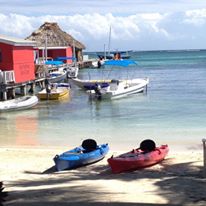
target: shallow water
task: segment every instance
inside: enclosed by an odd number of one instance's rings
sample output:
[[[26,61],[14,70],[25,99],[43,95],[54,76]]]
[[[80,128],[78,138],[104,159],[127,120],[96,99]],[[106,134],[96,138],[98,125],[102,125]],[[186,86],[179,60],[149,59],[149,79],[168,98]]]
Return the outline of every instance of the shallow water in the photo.
[[[109,143],[111,148],[118,150],[125,150],[138,147],[140,142],[147,138],[152,138],[158,144],[168,144],[172,147],[199,147],[202,138],[206,137],[206,103],[206,51],[157,51],[155,52],[134,52],[131,58],[138,62],[138,65],[127,68],[87,69],[80,70],[79,78],[120,78],[149,77],[150,81],[148,88],[147,93],[131,95],[129,97],[116,100],[98,101],[91,101],[85,92],[72,85],[71,98],[60,102],[56,101],[41,101],[36,108],[29,110],[14,112],[0,113],[0,146],[29,145],[58,146],[66,146],[70,147],[78,145],[86,138],[92,138],[96,139],[98,143]]]

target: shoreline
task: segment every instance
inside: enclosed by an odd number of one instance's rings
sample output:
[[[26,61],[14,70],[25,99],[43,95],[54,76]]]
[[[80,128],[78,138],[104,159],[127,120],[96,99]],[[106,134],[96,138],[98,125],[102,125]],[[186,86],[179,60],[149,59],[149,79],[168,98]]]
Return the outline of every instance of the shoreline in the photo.
[[[43,152],[46,151],[58,151],[61,153],[73,148],[77,147],[75,146],[80,146],[81,144],[74,146],[69,145],[64,146],[58,145],[54,146],[50,145],[0,145],[0,151],[5,150],[20,150],[18,151],[24,150],[28,150],[35,151],[39,150]],[[203,147],[202,143],[201,143],[194,145],[188,144],[187,146],[179,145],[174,145],[170,146],[169,144],[169,154],[182,153],[192,153],[194,152],[203,153]],[[121,149],[113,148],[109,143],[109,153],[116,153],[120,154],[123,153],[130,151],[130,150],[138,148],[137,145],[133,147],[131,146],[129,149],[125,147],[127,149]],[[156,144],[157,147],[162,145],[160,145]]]
[[[173,205],[205,205],[206,201],[204,192],[206,188],[206,178],[202,178],[203,164],[203,151],[195,149],[180,152],[178,151],[170,151],[168,155],[164,161],[154,166],[132,172],[116,174],[112,174],[110,169],[107,163],[107,159],[115,152],[111,150],[104,159],[94,164],[72,170],[68,170],[60,172],[55,172],[54,168],[53,157],[57,154],[64,152],[66,147],[42,147],[36,148],[4,147],[0,147],[0,154],[3,161],[0,166],[0,173],[1,179],[4,183],[5,189],[9,194],[5,201],[10,205],[73,205],[81,204],[85,205],[94,204],[102,205],[106,204],[117,205],[130,205],[135,203],[135,205],[156,205],[160,204]],[[115,151],[116,155],[126,151]]]

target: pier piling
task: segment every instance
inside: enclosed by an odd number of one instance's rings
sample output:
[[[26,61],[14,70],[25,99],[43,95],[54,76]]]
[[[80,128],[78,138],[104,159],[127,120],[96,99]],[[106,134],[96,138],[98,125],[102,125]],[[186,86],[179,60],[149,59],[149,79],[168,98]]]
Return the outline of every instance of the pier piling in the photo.
[[[202,139],[203,145],[203,176],[206,177],[206,139],[204,139],[206,138]]]

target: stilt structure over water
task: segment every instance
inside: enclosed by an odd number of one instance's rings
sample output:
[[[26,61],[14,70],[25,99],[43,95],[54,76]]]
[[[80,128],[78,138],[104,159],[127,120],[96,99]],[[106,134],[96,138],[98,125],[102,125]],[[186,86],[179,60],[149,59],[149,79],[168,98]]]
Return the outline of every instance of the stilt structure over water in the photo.
[[[13,96],[15,96],[14,88],[18,87],[17,86],[21,89],[22,93],[24,93],[24,87],[25,83],[29,82],[30,85],[35,79],[35,72],[34,55],[33,51],[34,51],[35,42],[26,40],[19,39],[11,37],[5,36],[0,36],[0,99],[6,100],[9,98],[13,98]]]
[[[45,63],[49,58],[53,60],[59,57],[76,57],[75,62],[81,65],[83,59],[82,50],[86,48],[83,44],[76,40],[70,35],[60,29],[57,23],[53,23],[45,22],[40,28],[31,34],[26,40],[9,37],[0,35],[0,101],[15,98],[16,90],[18,89],[21,95],[26,95],[27,91],[33,92],[36,85],[38,84],[42,87],[44,87],[44,82],[49,66]],[[72,60],[68,58],[64,58],[63,63],[67,64],[72,63]]]
[[[75,57],[77,62],[81,62],[83,61],[83,57],[82,50],[86,47],[81,43],[75,39],[69,34],[65,32],[59,27],[57,23],[53,22],[46,22],[42,25],[35,31],[29,36],[25,39],[28,40],[37,42],[36,43],[36,63],[40,63],[42,62],[38,61],[42,59],[46,61],[48,57],[49,58],[55,59],[59,57]],[[68,59],[64,59],[64,63],[72,63],[72,61]]]

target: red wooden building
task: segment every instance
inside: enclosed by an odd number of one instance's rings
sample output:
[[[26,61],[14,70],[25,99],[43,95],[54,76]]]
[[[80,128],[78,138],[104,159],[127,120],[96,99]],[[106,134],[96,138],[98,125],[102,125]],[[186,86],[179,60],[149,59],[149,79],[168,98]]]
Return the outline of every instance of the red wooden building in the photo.
[[[25,40],[14,38],[4,36],[0,36],[0,66],[1,74],[3,74],[0,80],[1,81],[0,83],[14,82],[15,83],[21,83],[33,80],[35,79],[35,75],[34,54],[34,50],[35,42],[27,40]]]
[[[57,47],[51,47],[51,46],[46,48],[44,47],[38,47],[36,51],[36,63],[40,63],[37,61],[41,59],[44,59],[48,58],[46,59],[52,58],[54,60],[58,57],[72,57],[73,55],[73,51],[72,47],[67,46],[66,48],[65,46],[59,47],[61,46]],[[70,64],[72,63],[72,59],[66,59],[62,62]]]

